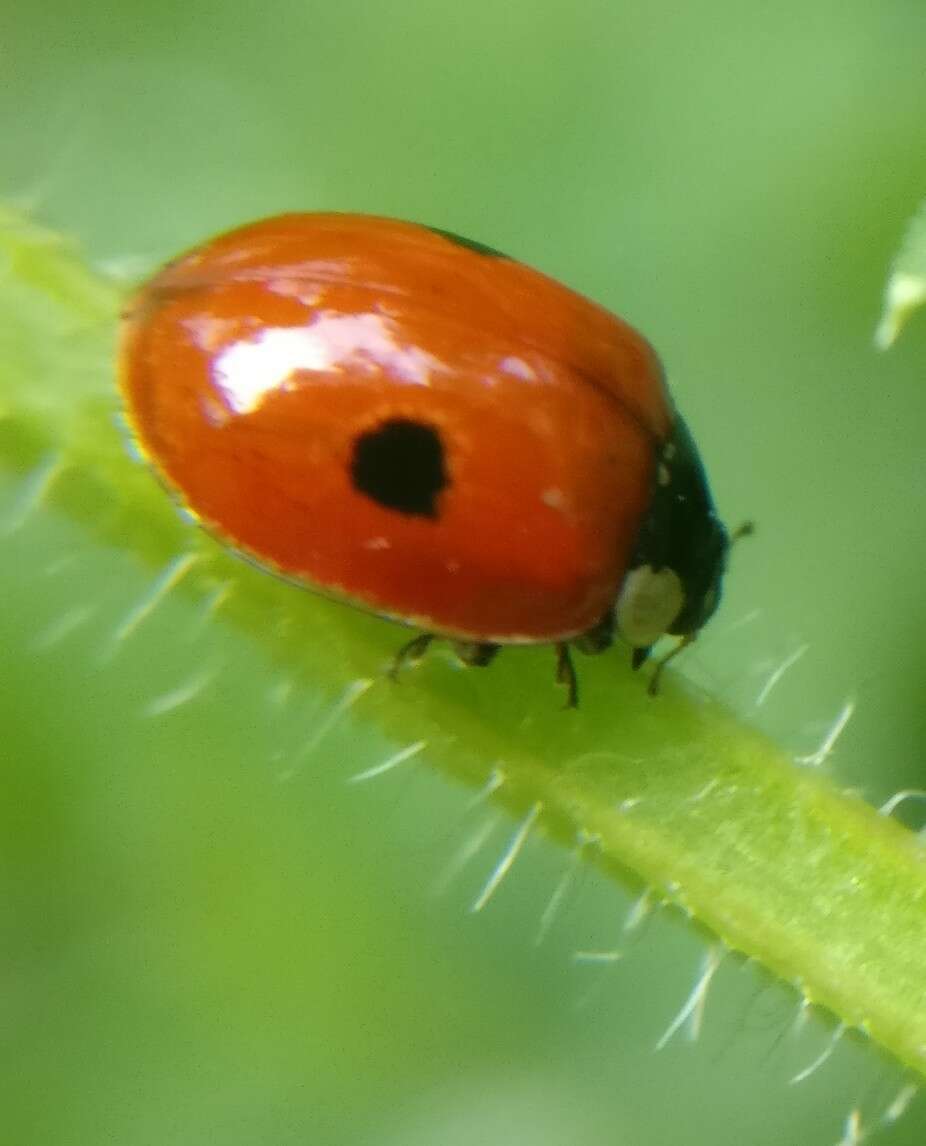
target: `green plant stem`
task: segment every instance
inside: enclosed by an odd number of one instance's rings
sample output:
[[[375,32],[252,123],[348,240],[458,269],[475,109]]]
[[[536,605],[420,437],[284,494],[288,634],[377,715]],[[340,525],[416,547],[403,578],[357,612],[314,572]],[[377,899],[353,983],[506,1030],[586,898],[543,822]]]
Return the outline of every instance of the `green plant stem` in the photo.
[[[719,705],[673,678],[655,703],[617,656],[586,666],[584,705],[577,714],[559,711],[544,650],[511,652],[489,673],[457,671],[437,653],[395,686],[381,672],[402,636],[395,627],[303,592],[241,562],[183,520],[151,476],[128,453],[119,430],[112,378],[112,350],[121,291],[89,270],[67,244],[11,211],[0,215],[0,466],[19,477],[20,495],[12,514],[21,521],[48,506],[80,522],[100,543],[122,548],[165,575],[160,587],[215,603],[218,617],[252,634],[319,709],[318,737],[307,750],[325,759],[325,732],[332,720],[376,726],[395,746],[394,766],[426,763],[507,807],[528,830],[544,830],[622,878],[629,876],[686,911],[730,948],[758,961],[850,1027],[865,1031],[908,1066],[926,1073],[926,851],[912,834],[809,769],[799,767],[761,736],[738,723]]]

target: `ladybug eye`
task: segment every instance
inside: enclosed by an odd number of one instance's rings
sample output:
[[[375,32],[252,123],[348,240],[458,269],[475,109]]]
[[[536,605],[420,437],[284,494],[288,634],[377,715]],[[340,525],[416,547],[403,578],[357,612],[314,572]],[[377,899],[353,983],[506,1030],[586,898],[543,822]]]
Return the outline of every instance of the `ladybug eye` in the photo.
[[[356,489],[385,508],[409,515],[436,518],[438,495],[450,484],[446,472],[443,444],[437,430],[432,426],[409,420],[396,419],[384,422],[356,438],[350,469],[351,480]]]

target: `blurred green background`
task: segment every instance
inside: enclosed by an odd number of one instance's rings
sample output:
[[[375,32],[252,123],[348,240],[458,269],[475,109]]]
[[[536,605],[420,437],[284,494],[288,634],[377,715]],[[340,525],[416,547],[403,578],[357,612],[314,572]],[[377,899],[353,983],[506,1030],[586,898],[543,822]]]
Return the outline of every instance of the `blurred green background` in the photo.
[[[797,753],[813,752],[849,697],[858,707],[827,766],[874,801],[924,783],[924,451],[926,323],[918,320],[887,357],[870,344],[889,260],[926,186],[922,144],[926,86],[926,5],[909,0],[784,3],[448,2],[62,4],[9,6],[0,43],[0,194],[80,239],[96,264],[135,274],[223,227],[285,209],[354,209],[413,218],[477,238],[538,266],[625,315],[661,348],[677,398],[699,440],[724,517],[759,521],[760,535],[736,552],[727,603],[684,668]],[[542,945],[533,939],[569,857],[535,838],[486,913],[468,911],[514,827],[414,767],[361,787],[344,781],[392,749],[331,734],[332,768],[279,779],[317,722],[308,697],[281,702],[274,667],[259,647],[172,598],[114,656],[112,632],[151,587],[152,574],[123,554],[96,549],[76,528],[46,513],[2,539],[0,710],[6,792],[0,800],[3,1139],[18,1144],[573,1145],[579,1143],[836,1144],[853,1107],[873,1129],[905,1081],[892,1064],[850,1039],[806,1083],[787,1083],[825,1049],[833,1028],[799,1018],[798,996],[728,957],[712,986],[700,1039],[653,1050],[697,978],[706,942],[675,918],[659,915],[628,937],[621,930],[633,898],[586,871]],[[922,1144],[926,1107],[917,1103],[878,1140]],[[769,674],[804,648],[800,658],[758,708]],[[577,962],[575,952],[621,948],[620,962]],[[0,510],[12,515],[20,489],[4,477]]]

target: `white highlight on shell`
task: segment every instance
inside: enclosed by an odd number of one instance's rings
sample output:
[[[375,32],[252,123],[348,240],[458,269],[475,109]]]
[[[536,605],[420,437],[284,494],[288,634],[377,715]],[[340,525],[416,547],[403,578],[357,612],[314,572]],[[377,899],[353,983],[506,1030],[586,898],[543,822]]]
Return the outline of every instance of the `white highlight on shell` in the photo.
[[[509,846],[494,868],[481,892],[472,905],[471,912],[476,913],[484,909],[511,869],[527,840],[531,830],[542,811],[543,805],[541,801],[535,802],[512,838]]]
[[[443,369],[443,364],[432,355],[413,345],[401,345],[396,338],[392,321],[376,313],[345,315],[321,311],[307,325],[290,327],[266,327],[255,331],[251,337],[233,342],[214,357],[211,368],[213,383],[231,414],[247,414],[259,408],[267,395],[283,387],[300,372],[335,373],[348,369],[371,373],[385,369],[393,377],[418,386],[428,386],[432,372]]]
[[[567,507],[567,501],[563,490],[556,487],[551,487],[542,491],[540,501],[548,508],[561,511]]]
[[[499,367],[501,371],[519,379],[532,382],[537,380],[537,376],[535,371],[528,362],[518,356],[510,355],[499,360]]]

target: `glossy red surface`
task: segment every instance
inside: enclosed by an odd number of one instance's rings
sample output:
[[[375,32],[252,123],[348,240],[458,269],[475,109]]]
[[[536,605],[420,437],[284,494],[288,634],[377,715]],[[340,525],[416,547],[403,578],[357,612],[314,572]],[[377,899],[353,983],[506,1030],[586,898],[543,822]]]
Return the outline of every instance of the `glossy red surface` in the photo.
[[[655,352],[632,328],[596,305],[534,270],[413,224],[352,215],[304,214],[265,220],[219,237],[173,262],[145,285],[132,302],[124,324],[119,378],[130,421],[145,455],[207,529],[259,562],[309,586],[441,634],[505,643],[564,639],[589,629],[611,607],[649,500],[656,448],[671,430],[672,413]],[[359,491],[351,471],[359,437],[395,419],[431,427],[442,443],[447,480],[431,516],[398,511]]]

